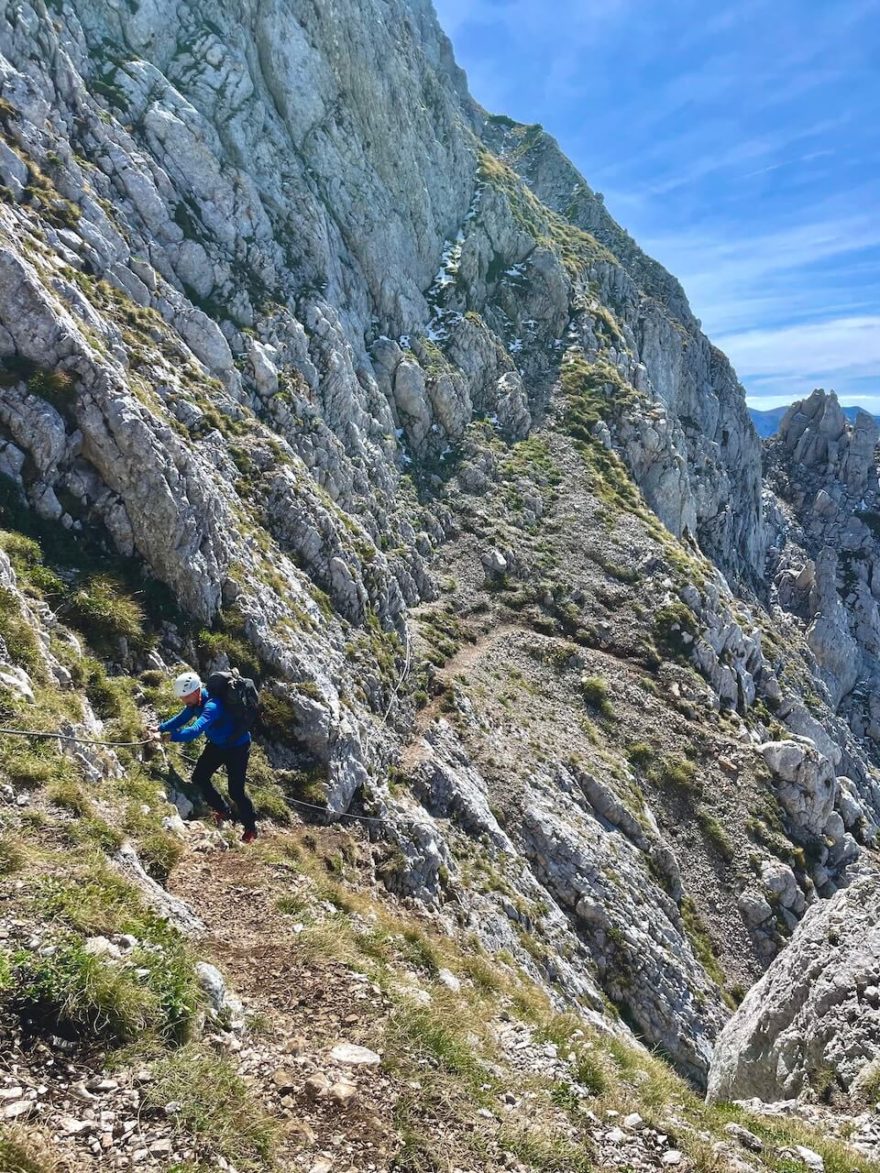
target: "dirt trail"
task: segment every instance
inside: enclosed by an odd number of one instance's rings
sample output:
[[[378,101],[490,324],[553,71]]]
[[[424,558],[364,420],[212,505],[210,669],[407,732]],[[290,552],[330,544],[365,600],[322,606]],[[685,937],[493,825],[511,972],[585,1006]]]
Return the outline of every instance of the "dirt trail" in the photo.
[[[217,1042],[234,1050],[240,1070],[268,1111],[283,1127],[278,1167],[285,1170],[322,1168],[321,1161],[331,1161],[334,1173],[386,1168],[398,1144],[392,1118],[399,1089],[382,1067],[344,1066],[330,1059],[331,1047],[340,1042],[371,1046],[391,1007],[378,988],[327,953],[303,947],[296,916],[279,912],[277,902],[282,895],[295,893],[300,878],[289,864],[278,862],[304,829],[268,830],[254,850],[239,847],[221,848],[219,835],[199,835],[176,868],[169,889],[192,905],[207,927],[195,944],[201,954],[220,969],[228,985],[244,1002],[249,1029],[241,1038],[218,1035]],[[354,1090],[345,1106],[326,1091],[315,1093],[324,1076],[330,1085],[349,1084]]]
[[[472,642],[465,642],[448,661],[436,669],[436,677],[443,685],[450,685],[457,675],[466,674],[507,636],[527,633],[528,629],[512,623],[501,623],[487,630],[483,630]],[[424,733],[442,713],[441,704],[443,696],[435,696],[417,714],[410,741],[401,754],[401,768],[406,771],[416,768],[424,753],[421,742]]]

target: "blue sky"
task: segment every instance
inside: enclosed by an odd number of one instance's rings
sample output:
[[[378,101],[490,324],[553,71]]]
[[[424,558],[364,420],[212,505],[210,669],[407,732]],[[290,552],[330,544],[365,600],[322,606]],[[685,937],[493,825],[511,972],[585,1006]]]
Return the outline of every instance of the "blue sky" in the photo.
[[[837,389],[842,401],[880,410],[880,0],[641,0],[434,0],[439,17],[469,78],[471,92],[489,111],[544,125],[643,248],[680,278],[707,334],[731,356],[753,406],[770,407],[801,397],[817,385]]]

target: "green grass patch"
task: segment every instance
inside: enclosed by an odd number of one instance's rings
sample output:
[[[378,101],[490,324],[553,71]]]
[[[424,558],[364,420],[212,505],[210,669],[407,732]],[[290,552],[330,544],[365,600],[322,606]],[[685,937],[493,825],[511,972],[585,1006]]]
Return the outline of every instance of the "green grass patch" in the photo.
[[[165,883],[184,852],[184,846],[176,836],[162,829],[151,829],[135,835],[138,855],[146,872],[161,884]]]
[[[221,1157],[246,1173],[264,1173],[274,1167],[274,1155],[277,1139],[277,1127],[258,1105],[249,1089],[228,1059],[214,1054],[200,1044],[190,1044],[159,1060],[153,1067],[154,1082],[147,1086],[145,1099],[148,1107],[161,1111],[166,1103],[173,1101],[180,1105],[174,1118],[181,1132],[193,1134],[213,1157]]]
[[[591,1150],[584,1145],[572,1140],[561,1130],[507,1126],[500,1131],[498,1140],[504,1149],[511,1152],[522,1162],[537,1173],[591,1173],[593,1166]]]
[[[593,1051],[583,1048],[577,1055],[575,1067],[575,1075],[578,1083],[587,1089],[593,1095],[602,1095],[607,1090],[608,1082],[604,1067]]]
[[[731,862],[735,855],[735,849],[723,826],[714,816],[700,809],[697,813],[697,821],[705,837],[725,862]]]
[[[251,798],[258,818],[265,818],[284,826],[291,821],[291,809],[285,798],[285,790],[279,783],[279,776],[271,765],[262,747],[254,741],[251,749],[248,772],[247,791]]]
[[[436,974],[441,967],[441,961],[436,947],[421,929],[416,926],[412,926],[404,929],[403,936],[404,945],[402,951],[404,958],[412,964],[432,975]]]
[[[479,179],[505,196],[514,221],[522,231],[533,237],[539,245],[554,252],[572,277],[581,276],[587,268],[598,260],[613,261],[612,256],[595,238],[543,204],[513,170],[490,151],[484,148],[479,153]],[[498,278],[513,258],[497,258],[488,276]]]
[[[601,676],[583,676],[580,681],[580,689],[581,695],[586,704],[596,711],[603,717],[607,719],[613,718],[614,710],[610,697],[607,682]]]
[[[198,635],[198,648],[203,666],[208,667],[225,657],[231,667],[239,669],[241,675],[257,680],[261,678],[262,666],[258,656],[254,649],[243,637],[224,631],[210,631],[205,630]]]
[[[539,485],[557,486],[562,479],[562,473],[552,455],[546,437],[534,434],[521,441],[512,444],[507,454],[501,461],[500,470],[503,477],[510,479],[528,478]]]
[[[35,679],[43,681],[46,677],[46,672],[35,631],[22,612],[17,592],[11,588],[0,585],[0,636],[5,644],[10,660],[15,664],[23,668]]]
[[[80,778],[79,770],[73,759],[62,752],[58,741],[51,738],[30,738],[14,736],[0,737],[0,779],[10,782],[15,789],[36,790],[50,783],[75,785]],[[55,731],[64,713],[61,705],[56,708],[52,703],[61,696],[47,689],[40,689],[38,705],[27,704],[17,695],[0,700],[0,717],[3,725],[43,732]]]
[[[37,905],[46,916],[54,918],[83,935],[129,933],[142,944],[134,951],[135,967],[147,971],[141,980],[153,999],[156,1008],[150,1019],[149,1032],[168,1040],[183,1041],[188,1036],[199,1000],[198,986],[189,949],[178,931],[143,906],[138,892],[129,882],[111,870],[99,854],[94,852],[85,868],[72,880],[51,879],[44,882],[36,894]]]
[[[276,904],[277,910],[283,914],[302,918],[310,915],[311,909],[311,903],[306,897],[292,892],[277,899]]]
[[[626,754],[629,761],[635,768],[643,770],[648,770],[656,760],[657,756],[657,750],[651,745],[645,742],[636,742],[630,744],[627,748]]]
[[[59,617],[82,634],[93,649],[103,654],[112,655],[118,654],[120,641],[124,640],[136,650],[146,650],[152,642],[144,631],[145,618],[143,609],[138,601],[130,595],[122,583],[108,574],[98,574],[88,578],[73,590],[59,609]]]
[[[24,593],[42,599],[48,594],[60,597],[65,589],[64,583],[58,575],[45,565],[41,548],[36,540],[13,530],[2,530],[0,534],[0,545],[9,558],[17,577],[17,584]]]
[[[726,976],[718,960],[714,944],[706,928],[692,899],[686,896],[681,901],[681,912],[683,924],[695,955],[707,974],[719,987],[723,987],[726,980]]]
[[[564,430],[575,440],[591,445],[596,445],[593,430],[598,421],[615,417],[625,408],[634,405],[640,397],[633,387],[625,381],[617,368],[602,360],[589,362],[580,350],[571,350],[566,354],[560,373],[560,381],[564,404],[562,421]]]
[[[675,792],[682,797],[694,797],[702,791],[702,785],[697,778],[697,772],[695,764],[685,759],[671,756],[664,756],[647,770],[649,778],[662,788]]]
[[[5,1173],[57,1173],[60,1167],[58,1161],[51,1151],[45,1138],[33,1130],[20,1127],[0,1126],[0,1168]]]
[[[16,841],[8,836],[2,836],[0,840],[0,877],[11,875],[19,871],[23,868],[25,860],[25,854],[21,845]]]
[[[136,651],[151,645],[165,620],[173,622],[185,634],[191,633],[194,626],[178,605],[170,588],[149,575],[141,559],[121,557],[96,525],[77,533],[39,517],[29,506],[15,482],[0,475],[0,544],[8,553],[22,588],[29,594],[47,600],[64,622],[76,627],[97,650],[117,654],[119,639],[125,639]]]
[[[41,398],[49,403],[64,417],[70,417],[76,398],[76,379],[70,372],[59,370],[48,370],[39,368],[27,380],[28,392]]]
[[[269,741],[292,745],[297,744],[299,720],[296,708],[289,698],[281,694],[264,689],[260,698],[260,716],[261,732]]]
[[[70,779],[63,779],[52,782],[49,786],[47,792],[47,797],[52,804],[76,816],[83,817],[91,813],[92,808],[79,783]]]
[[[134,960],[140,961],[142,954],[137,950],[132,963],[113,963],[86,952],[82,942],[70,939],[61,942],[51,956],[44,957],[22,951],[14,956],[14,1007],[18,1012],[63,1030],[85,1031],[97,1038],[123,1043],[130,1042],[147,1032],[163,1033],[165,1024],[159,997],[156,991],[136,975]]]
[[[397,1009],[389,1025],[389,1042],[393,1050],[405,1049],[413,1057],[421,1059],[456,1077],[481,1103],[485,1098],[484,1085],[494,1083],[487,1069],[478,1058],[472,1042],[464,1036],[453,1014],[445,1014],[438,997],[436,1005],[425,1007],[404,1004]]]

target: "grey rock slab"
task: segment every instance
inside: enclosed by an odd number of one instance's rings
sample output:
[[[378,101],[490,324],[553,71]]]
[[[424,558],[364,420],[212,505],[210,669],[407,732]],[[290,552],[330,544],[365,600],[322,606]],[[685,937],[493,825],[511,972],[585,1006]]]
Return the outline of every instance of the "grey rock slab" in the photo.
[[[114,857],[115,864],[140,890],[147,904],[185,934],[195,934],[204,930],[204,924],[184,901],[168,892],[145,872],[134,847],[130,842],[125,842]]]
[[[330,1056],[331,1060],[347,1065],[356,1066],[378,1066],[381,1062],[381,1056],[368,1048],[343,1042],[337,1044],[331,1049]]]
[[[875,872],[861,876],[827,900],[812,905],[796,929],[790,943],[748,994],[717,1040],[709,1073],[708,1094],[713,1102],[756,1097],[769,1103],[799,1096],[830,1070],[843,1088],[851,1086],[866,1066],[880,1057],[880,1008],[863,999],[863,992],[880,978],[880,880]]]

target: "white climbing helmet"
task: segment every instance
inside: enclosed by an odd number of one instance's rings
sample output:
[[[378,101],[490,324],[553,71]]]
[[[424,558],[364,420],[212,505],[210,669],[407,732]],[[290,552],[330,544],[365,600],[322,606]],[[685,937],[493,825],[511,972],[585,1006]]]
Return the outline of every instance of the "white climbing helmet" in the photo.
[[[189,670],[178,675],[174,682],[174,693],[177,698],[183,698],[201,689],[202,683],[198,674],[193,671]]]

